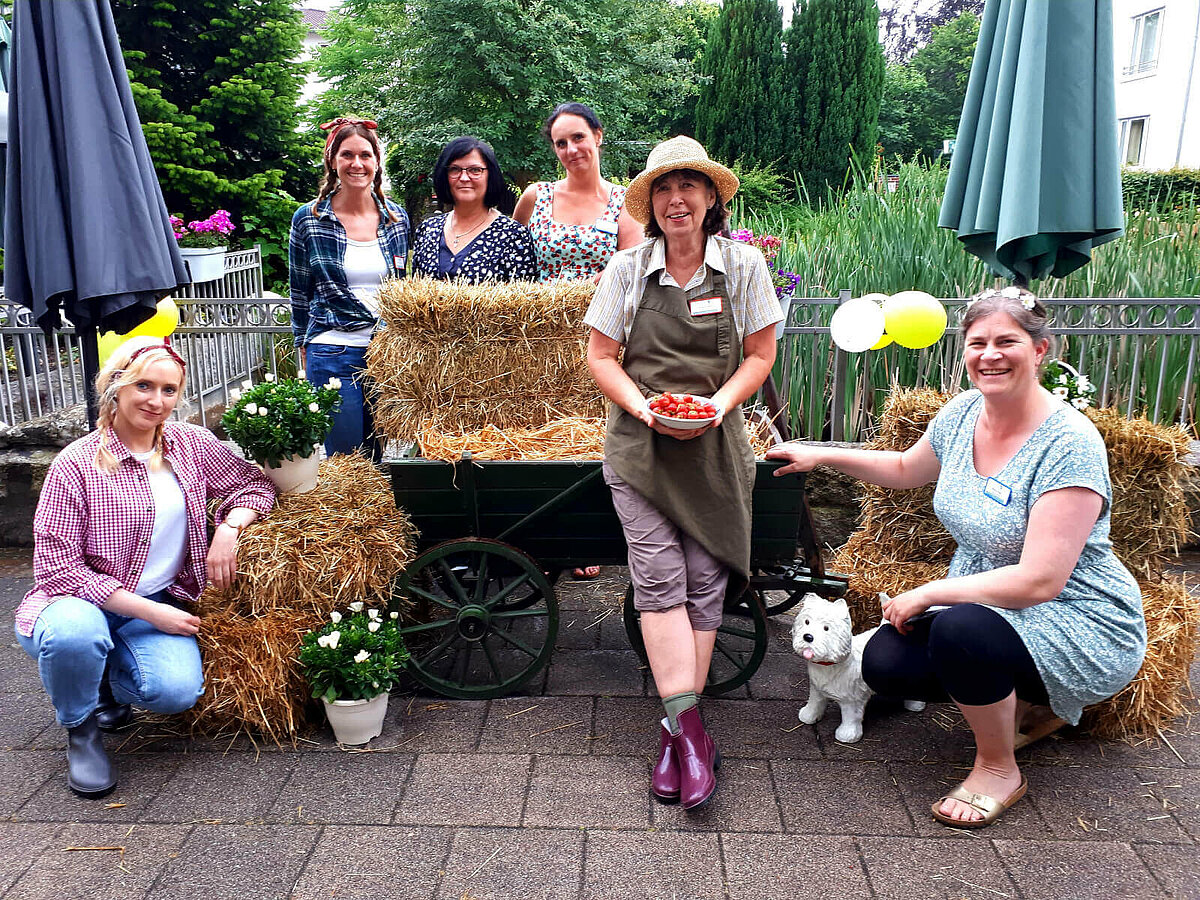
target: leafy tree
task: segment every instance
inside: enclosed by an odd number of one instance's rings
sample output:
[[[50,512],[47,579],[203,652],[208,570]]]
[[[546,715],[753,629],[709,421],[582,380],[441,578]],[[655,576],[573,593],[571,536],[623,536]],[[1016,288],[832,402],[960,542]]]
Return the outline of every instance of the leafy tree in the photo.
[[[981,16],[986,0],[929,0],[918,8],[909,0],[880,0],[880,15],[879,30],[886,57],[893,64],[907,62],[922,47],[930,41],[934,28],[946,24],[966,12]]]
[[[932,158],[941,153],[942,140],[956,135],[981,22],[975,14],[967,11],[945,25],[934,27],[930,42],[918,51],[908,64],[893,64],[888,67],[884,89],[885,103],[880,115],[880,142],[888,155],[897,154],[907,159],[917,152]]]
[[[883,85],[884,61],[877,35],[878,10],[874,0],[796,0],[792,21],[784,37],[787,53],[783,69],[791,113],[789,163],[800,173],[811,196],[823,196],[826,186],[841,187],[852,155],[865,161],[873,157]]]
[[[138,112],[169,210],[189,218],[206,216],[218,207],[230,210],[238,226],[238,236],[263,245],[268,280],[277,281],[286,274],[286,243],[289,219],[299,196],[315,192],[314,162],[320,155],[297,135],[298,103],[305,70],[294,61],[300,56],[303,27],[292,0],[257,0],[235,3],[224,0],[114,0],[113,9]]]
[[[775,0],[727,0],[712,25],[699,70],[711,80],[701,91],[696,104],[696,137],[713,157],[729,162],[739,159],[751,166],[771,164],[783,153],[783,130],[787,115],[780,83],[782,61],[782,14]]]
[[[670,0],[347,0],[325,29],[327,45],[318,52],[317,69],[332,85],[312,109],[314,119],[350,112],[375,117],[389,146],[389,174],[411,196],[417,180],[429,174],[441,146],[457,135],[474,134],[491,142],[506,173],[520,185],[554,171],[556,160],[539,130],[546,116],[558,103],[576,99],[594,107],[606,126],[605,168],[616,177],[643,163],[648,144],[683,119],[698,88],[693,70],[700,24],[708,14],[699,1],[679,7]]]

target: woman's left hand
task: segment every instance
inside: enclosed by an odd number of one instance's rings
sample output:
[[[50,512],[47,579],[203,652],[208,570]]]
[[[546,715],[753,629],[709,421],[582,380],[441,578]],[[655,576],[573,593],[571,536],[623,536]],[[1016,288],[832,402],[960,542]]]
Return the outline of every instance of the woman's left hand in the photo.
[[[221,524],[215,530],[206,560],[209,581],[219,590],[224,590],[231,586],[236,574],[236,551],[239,532],[236,528]]]
[[[926,596],[928,585],[924,585],[913,590],[902,593],[885,601],[882,606],[883,618],[902,634],[907,634],[912,628],[908,623],[912,617],[926,611],[935,602]]]

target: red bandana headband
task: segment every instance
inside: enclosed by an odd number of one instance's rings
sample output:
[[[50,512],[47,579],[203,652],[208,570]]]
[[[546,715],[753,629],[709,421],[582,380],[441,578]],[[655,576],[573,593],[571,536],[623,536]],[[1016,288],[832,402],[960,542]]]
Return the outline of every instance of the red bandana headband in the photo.
[[[339,117],[320,125],[321,129],[328,132],[325,145],[324,156],[328,159],[331,147],[339,131],[344,127],[352,125],[361,125],[370,130],[377,130],[377,123],[372,120],[362,119],[351,117]]]
[[[186,369],[186,363],[171,346],[168,339],[164,339],[163,343],[158,345],[150,345],[142,347],[132,353],[127,364],[127,367],[133,363],[137,358],[148,351],[161,350],[165,350],[168,354],[182,369]]]

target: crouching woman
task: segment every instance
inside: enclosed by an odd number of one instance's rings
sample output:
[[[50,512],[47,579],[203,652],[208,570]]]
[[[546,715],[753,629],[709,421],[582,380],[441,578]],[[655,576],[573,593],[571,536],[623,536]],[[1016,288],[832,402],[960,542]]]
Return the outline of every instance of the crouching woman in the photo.
[[[80,797],[99,798],[116,788],[116,774],[103,746],[100,731],[121,728],[131,720],[131,704],[159,713],[177,713],[192,707],[204,690],[197,638],[201,620],[186,609],[210,581],[220,589],[229,585],[235,575],[236,545],[241,529],[271,509],[276,496],[271,482],[254,466],[236,457],[207,429],[170,420],[183,384],[185,363],[163,339],[141,337],[128,340],[114,352],[95,380],[100,412],[97,429],[66,447],[49,466],[34,519],[34,587],[17,607],[16,636],[23,649],[37,661],[41,680],[55,708],[58,722],[67,729],[68,785]],[[206,506],[217,500],[215,532],[210,545],[206,531]]]
[[[1111,490],[1105,446],[1092,421],[1039,386],[1038,371],[1051,345],[1045,309],[1028,290],[986,291],[969,305],[963,321],[966,371],[975,388],[949,400],[914,447],[902,453],[788,445],[768,451],[767,457],[790,460],[775,475],[827,465],[861,480],[900,490],[936,481],[934,512],[958,544],[946,577],[896,596],[884,604],[885,622],[868,643],[863,654],[863,678],[876,693],[925,701],[954,700],[976,738],[975,762],[965,781],[933,804],[933,817],[956,828],[987,826],[1024,795],[1027,785],[1013,754],[1018,731],[1026,731],[1030,717],[1054,715],[1077,724],[1084,706],[1112,697],[1136,675],[1145,654],[1147,638],[1138,585],[1113,552],[1109,536]]]

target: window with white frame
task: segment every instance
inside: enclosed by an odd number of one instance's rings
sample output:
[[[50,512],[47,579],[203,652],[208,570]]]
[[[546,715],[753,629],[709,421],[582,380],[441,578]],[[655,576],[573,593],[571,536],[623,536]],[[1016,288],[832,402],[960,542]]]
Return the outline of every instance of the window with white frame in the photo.
[[[1122,164],[1132,166],[1140,166],[1144,158],[1145,151],[1148,117],[1120,119],[1120,147]]]
[[[1133,17],[1133,37],[1128,65],[1124,69],[1124,75],[1146,74],[1154,71],[1157,66],[1159,51],[1159,41],[1161,30],[1162,8]]]

